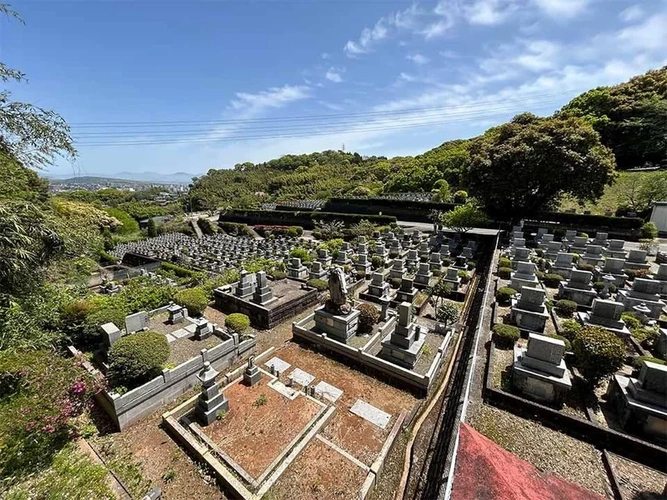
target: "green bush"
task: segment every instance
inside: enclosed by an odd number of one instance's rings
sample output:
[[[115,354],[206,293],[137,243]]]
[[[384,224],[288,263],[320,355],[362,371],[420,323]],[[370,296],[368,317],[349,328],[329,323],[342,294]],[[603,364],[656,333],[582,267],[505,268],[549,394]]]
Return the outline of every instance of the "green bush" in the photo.
[[[535,275],[539,281],[543,281],[545,276],[546,276],[546,273],[542,272],[538,270],[536,270],[535,273]]]
[[[217,229],[216,225],[208,219],[203,217],[199,217],[197,221],[198,226],[204,235],[211,235],[216,233]]]
[[[272,272],[271,275],[273,278],[273,279],[277,281],[285,279],[287,276],[286,272],[277,270],[276,270]]]
[[[367,333],[372,331],[373,327],[379,320],[380,316],[380,312],[373,305],[364,303],[357,308],[360,312],[359,321],[359,331],[363,333]]]
[[[240,334],[244,333],[248,329],[250,325],[250,320],[248,316],[244,314],[238,313],[234,313],[227,316],[225,320],[225,326],[233,332]]]
[[[328,283],[326,280],[320,279],[311,279],[307,281],[307,286],[314,288],[320,292],[324,291],[328,289]]]
[[[654,239],[658,237],[658,230],[656,225],[652,222],[646,222],[641,228],[641,232],[642,238],[649,239]]]
[[[667,363],[666,361],[661,359],[650,356],[638,356],[633,359],[633,365],[636,369],[640,369],[644,361],[655,363],[661,365],[666,365]]]
[[[449,267],[451,264],[451,259],[449,258],[443,258],[442,261],[442,265],[445,267]]]
[[[555,309],[559,316],[566,318],[571,318],[577,310],[577,303],[570,300],[562,299],[557,301],[555,305]]]
[[[628,277],[628,280],[633,280],[636,278],[647,278],[651,273],[650,269],[625,269],[624,271]]]
[[[641,326],[641,322],[634,313],[630,312],[624,312],[621,314],[621,318],[625,323],[629,330],[633,331]]]
[[[445,300],[436,310],[436,320],[445,324],[445,325],[449,325],[455,323],[459,316],[460,312],[458,308],[452,301]]]
[[[578,232],[577,235],[579,237],[585,238],[589,238],[589,237],[588,233],[582,232]]]
[[[401,283],[401,278],[391,278],[390,280],[390,284],[392,288],[396,289],[400,287]]]
[[[195,317],[201,315],[209,304],[208,296],[202,288],[197,287],[179,291],[174,297],[174,302],[186,308],[189,316]]]
[[[291,250],[289,254],[290,258],[300,258],[302,263],[306,263],[311,262],[312,258],[310,253],[306,248],[296,247]]]
[[[496,299],[498,303],[504,305],[510,303],[512,297],[517,294],[517,290],[510,287],[500,287],[496,293]]]
[[[544,256],[544,250],[539,248],[536,251],[536,256],[539,258],[543,258]]]
[[[466,203],[468,196],[469,196],[467,192],[463,190],[459,190],[454,193],[454,203]]]
[[[291,237],[298,237],[302,236],[304,231],[302,226],[290,226],[287,232],[287,235]]]
[[[116,263],[120,260],[118,258],[108,253],[104,250],[100,250],[99,253],[99,258],[100,262],[107,262]]]
[[[461,278],[461,282],[462,284],[466,284],[470,282],[472,274],[467,271],[463,270],[459,270],[457,274],[458,277]]]
[[[135,333],[121,338],[111,346],[108,353],[109,363],[108,377],[112,387],[124,386],[130,389],[138,386],[152,379],[160,374],[163,366],[169,358],[170,351],[169,344],[165,335],[152,331],[144,331]]]
[[[511,278],[512,268],[510,267],[500,267],[498,270],[497,275],[502,279],[509,279]]]
[[[566,337],[555,334],[551,334],[546,336],[557,340],[561,340],[563,341],[565,345],[565,349],[567,352],[571,352],[572,348],[571,342],[566,338]]]
[[[569,319],[565,320],[561,323],[561,333],[563,337],[567,339],[572,343],[578,334],[580,333],[583,328],[581,324],[574,320]]]
[[[547,288],[557,288],[564,279],[562,276],[554,273],[549,273],[544,275],[543,282]]]
[[[492,328],[494,341],[497,346],[501,348],[512,348],[516,342],[520,337],[520,332],[517,327],[500,323],[496,323]]]
[[[645,327],[640,327],[632,330],[632,336],[640,343],[645,346],[651,346],[658,337],[659,333],[657,328]]]
[[[591,264],[582,263],[578,263],[577,265],[577,269],[583,271],[587,271],[592,272],[595,270],[595,266]]]
[[[611,375],[623,366],[626,350],[624,342],[614,334],[601,327],[585,326],[581,330],[572,343],[577,365],[585,379],[593,386],[597,386],[603,379]]]
[[[195,276],[197,272],[178,265],[167,262],[161,262],[161,268],[167,271],[171,271],[177,276],[183,278]]]
[[[472,261],[468,261],[467,264],[468,270],[471,270],[476,268],[476,262]]]
[[[371,264],[374,269],[380,269],[384,267],[385,262],[382,256],[376,255],[371,258]]]
[[[127,235],[139,232],[139,225],[137,221],[133,218],[126,212],[117,208],[107,208],[103,210],[105,210],[110,216],[115,218],[123,224],[114,229],[113,232],[120,235]]]
[[[507,268],[511,268],[511,263],[510,259],[503,257],[501,257],[498,261],[498,268],[503,268],[503,267]]]

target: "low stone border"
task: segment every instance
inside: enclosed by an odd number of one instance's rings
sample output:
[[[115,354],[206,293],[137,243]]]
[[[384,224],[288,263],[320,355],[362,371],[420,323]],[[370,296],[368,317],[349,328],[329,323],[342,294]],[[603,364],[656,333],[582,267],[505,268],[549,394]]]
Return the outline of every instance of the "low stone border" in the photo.
[[[630,459],[664,473],[667,473],[667,449],[634,437],[558,411],[538,403],[493,387],[492,380],[495,343],[492,339],[489,344],[485,379],[483,391],[483,398],[485,402],[521,417],[531,419],[553,429],[600,448]]]

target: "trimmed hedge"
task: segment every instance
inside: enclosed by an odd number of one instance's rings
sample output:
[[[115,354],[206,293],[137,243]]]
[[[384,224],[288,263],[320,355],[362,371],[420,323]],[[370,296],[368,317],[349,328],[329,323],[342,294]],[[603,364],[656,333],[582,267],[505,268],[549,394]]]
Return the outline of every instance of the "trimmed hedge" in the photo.
[[[343,222],[347,225],[358,223],[362,220],[367,220],[377,225],[386,225],[397,222],[397,218],[393,216],[381,215],[374,215],[354,213],[343,213],[316,211],[295,211],[244,209],[237,209],[219,213],[219,223],[232,222],[254,225],[259,224],[264,224],[269,225],[274,223],[280,225],[300,226],[304,228],[311,229],[315,228],[315,221],[327,221],[338,220]]]
[[[271,273],[271,275],[275,281],[277,281],[282,280],[287,278],[287,273],[283,271],[276,270]]]
[[[503,304],[508,304],[513,296],[517,294],[517,290],[510,287],[502,287],[498,289],[496,295],[496,299],[498,303]]]
[[[562,322],[561,327],[561,335],[572,343],[576,337],[581,331],[583,327],[581,324],[574,320],[569,319]]]
[[[543,282],[547,288],[556,288],[559,286],[560,282],[564,280],[564,278],[560,275],[553,273],[549,273],[545,275],[544,274]]]
[[[560,335],[554,334],[549,334],[548,337],[558,340],[562,340],[564,342],[566,351],[569,352],[572,350],[571,342],[565,337]]]
[[[502,279],[509,279],[511,278],[512,268],[510,267],[500,267],[498,270],[497,275]]]
[[[597,386],[603,379],[613,374],[622,367],[625,359],[626,351],[624,342],[615,335],[602,327],[588,326],[582,328],[572,343],[577,365],[585,379],[593,386]]]
[[[320,292],[324,291],[328,289],[328,283],[326,280],[313,278],[307,281],[307,286],[314,288]]]
[[[520,337],[520,332],[518,328],[514,326],[499,323],[494,325],[492,329],[493,333],[494,341],[498,347],[505,348],[512,348],[516,342]]]
[[[250,320],[248,316],[244,314],[240,313],[235,313],[228,315],[225,319],[225,327],[234,332],[240,334],[244,333],[248,329],[250,325]]]
[[[188,315],[193,317],[201,315],[208,305],[209,301],[207,294],[203,289],[196,287],[198,288],[192,288],[179,291],[174,297],[174,302],[186,308],[188,312]]]
[[[604,231],[605,229],[610,230],[616,229],[629,230],[640,229],[644,223],[643,219],[636,217],[632,218],[620,217],[613,217],[597,215],[576,214],[559,212],[550,212],[537,216],[531,217],[526,221],[532,223],[529,225],[540,225],[544,223],[557,222],[566,226],[573,227],[594,227]]]
[[[121,338],[110,347],[108,354],[109,364],[108,377],[113,387],[124,386],[129,389],[140,385],[152,379],[160,374],[163,366],[169,358],[170,351],[169,344],[165,335],[152,331],[144,331],[135,333]]]
[[[172,271],[178,277],[184,278],[193,276],[197,274],[197,272],[178,265],[167,262],[161,262],[161,268],[167,271]]]
[[[380,317],[380,313],[377,308],[370,304],[362,304],[357,308],[360,312],[359,321],[359,331],[363,333],[367,333],[372,331],[374,325],[378,322]]]
[[[567,318],[571,318],[577,310],[577,303],[570,300],[562,299],[557,301],[555,305],[555,309],[559,316]]]
[[[503,257],[501,257],[498,261],[498,268],[511,268],[511,260],[507,258]]]
[[[652,362],[661,365],[667,365],[667,362],[664,360],[650,356],[638,356],[633,359],[633,366],[638,369],[640,369],[644,361]]]

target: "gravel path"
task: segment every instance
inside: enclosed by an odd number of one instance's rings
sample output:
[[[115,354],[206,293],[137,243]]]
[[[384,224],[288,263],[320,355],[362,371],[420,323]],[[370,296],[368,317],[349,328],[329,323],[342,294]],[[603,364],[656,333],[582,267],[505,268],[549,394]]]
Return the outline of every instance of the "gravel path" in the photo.
[[[543,426],[535,422],[521,418],[493,407],[483,404],[471,424],[480,432],[507,450],[532,464],[541,471],[551,473],[594,492],[611,498],[611,490],[599,452],[593,446]]]
[[[667,481],[667,475],[666,475],[647,467],[614,454],[609,453],[610,460],[621,489],[624,499],[629,500],[656,500],[666,498],[662,495]]]

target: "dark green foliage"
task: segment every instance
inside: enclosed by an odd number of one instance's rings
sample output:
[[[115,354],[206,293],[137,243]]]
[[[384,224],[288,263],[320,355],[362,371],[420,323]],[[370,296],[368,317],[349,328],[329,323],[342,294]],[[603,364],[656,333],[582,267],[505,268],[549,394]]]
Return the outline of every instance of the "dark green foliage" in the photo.
[[[197,272],[178,265],[167,262],[161,262],[161,268],[167,271],[173,272],[177,276],[183,278],[196,276]]]
[[[211,235],[216,233],[217,229],[213,222],[212,222],[207,218],[201,217],[197,219],[197,224],[201,230],[204,235]]]
[[[593,386],[597,386],[603,379],[611,375],[621,368],[625,359],[626,351],[624,342],[614,334],[601,327],[587,326],[582,328],[572,343],[577,365],[585,379]]]
[[[563,337],[567,339],[572,343],[576,337],[581,331],[583,327],[581,324],[576,321],[571,319],[566,319],[561,324],[561,333]]]
[[[99,254],[100,262],[109,263],[116,263],[120,260],[118,258],[110,254],[103,250],[100,250]]]
[[[154,218],[150,217],[148,220],[147,225],[147,236],[150,238],[154,237],[158,235],[158,233],[156,225]]]
[[[654,239],[658,237],[658,230],[654,222],[647,222],[642,226],[641,231],[642,238],[650,239]]]
[[[401,284],[401,279],[399,278],[391,278],[390,280],[390,284],[392,288],[397,289]]]
[[[311,279],[307,281],[307,286],[314,288],[320,292],[324,291],[328,289],[328,283],[326,280],[320,279]]]
[[[290,255],[289,253],[290,258],[299,258],[302,263],[307,263],[311,262],[312,258],[310,253],[306,248],[296,247],[291,250]]]
[[[375,269],[380,269],[384,267],[385,260],[384,262],[384,260],[381,256],[377,255],[371,258],[371,264],[374,270]]]
[[[276,281],[285,279],[287,276],[286,272],[277,270],[271,273],[271,275]]]
[[[460,233],[465,233],[475,227],[484,227],[488,222],[488,218],[473,200],[463,205],[460,205],[449,211],[442,214],[440,220],[443,225]]]
[[[661,365],[666,365],[667,361],[663,360],[664,359],[655,358],[651,356],[638,356],[633,359],[633,365],[636,369],[640,369],[645,361],[650,362]]]
[[[557,301],[555,305],[555,309],[559,316],[566,318],[571,318],[577,310],[577,303],[570,300],[563,299]]]
[[[461,282],[462,284],[466,284],[470,282],[472,276],[470,272],[463,270],[459,270],[457,274],[458,277],[461,278]]]
[[[126,212],[117,208],[106,208],[105,211],[112,217],[113,217],[119,221],[123,224],[117,227],[112,231],[120,235],[128,235],[139,232],[139,225],[137,221],[133,218]]]
[[[636,278],[646,278],[651,274],[651,270],[649,269],[625,269],[624,271],[627,276],[628,276],[628,280],[633,280]]]
[[[503,257],[501,257],[498,261],[498,268],[511,268],[511,263],[510,259]]]
[[[303,235],[303,227],[299,226],[290,226],[287,232],[287,235],[291,237],[299,237]]]
[[[505,279],[509,279],[511,278],[511,274],[513,271],[511,267],[500,267],[498,270],[497,274],[499,278]]]
[[[639,342],[646,347],[652,346],[654,342],[658,337],[659,332],[657,328],[645,327],[640,327],[632,330],[632,336]]]
[[[240,334],[244,333],[248,329],[250,325],[250,321],[248,316],[244,314],[238,313],[234,313],[229,315],[225,318],[225,326],[233,332]]]
[[[497,302],[503,305],[509,304],[513,296],[517,294],[517,290],[510,287],[500,287],[496,293],[496,298]]]
[[[235,236],[246,236],[251,234],[247,224],[233,222],[220,221],[218,224],[220,228],[227,234]]]
[[[467,182],[472,195],[478,198],[490,215],[513,219],[542,212],[555,204],[564,193],[582,201],[595,200],[603,194],[604,188],[614,180],[614,158],[612,153],[600,143],[599,136],[587,121],[577,118],[541,118],[528,113],[517,116],[509,123],[490,129],[470,145],[470,165],[467,172]]]
[[[619,168],[624,169],[643,166],[647,163],[657,165],[667,160],[667,66],[633,78],[628,81],[612,87],[598,87],[575,98],[560,111],[562,115],[572,115],[584,117],[600,133],[602,142],[613,150]]]
[[[445,324],[445,325],[449,325],[455,323],[459,316],[459,310],[453,302],[446,300],[441,305],[437,307],[435,312],[436,320]]]
[[[583,271],[587,271],[592,272],[595,270],[595,266],[591,264],[587,264],[582,262],[579,262],[577,265],[577,269]]]
[[[459,190],[454,193],[454,202],[457,203],[466,203],[468,200],[468,196],[469,196],[467,192],[463,190]]]
[[[179,291],[174,297],[174,302],[186,308],[189,316],[197,317],[201,315],[208,305],[209,301],[207,294],[202,288],[197,287]]]
[[[158,332],[146,331],[135,333],[121,338],[112,345],[108,352],[109,362],[109,369],[107,374],[113,388],[122,386],[128,389],[136,387],[152,379],[160,374],[163,366],[169,358],[170,350],[166,336]]]
[[[363,333],[368,333],[372,330],[374,325],[378,322],[380,317],[380,313],[375,306],[365,303],[356,308],[360,311],[359,322],[359,331]]]
[[[621,318],[627,326],[629,330],[633,331],[641,326],[641,323],[634,313],[630,312],[625,312],[621,314]]]
[[[476,268],[476,262],[472,261],[468,261],[467,264],[468,270],[472,270]]]
[[[564,280],[565,279],[561,276],[557,274],[553,273],[549,273],[544,276],[543,281],[546,287],[551,288],[556,288],[559,286],[560,282]]]
[[[500,348],[512,348],[516,342],[520,337],[520,332],[518,328],[514,326],[500,323],[496,323],[492,329],[495,344]]]

